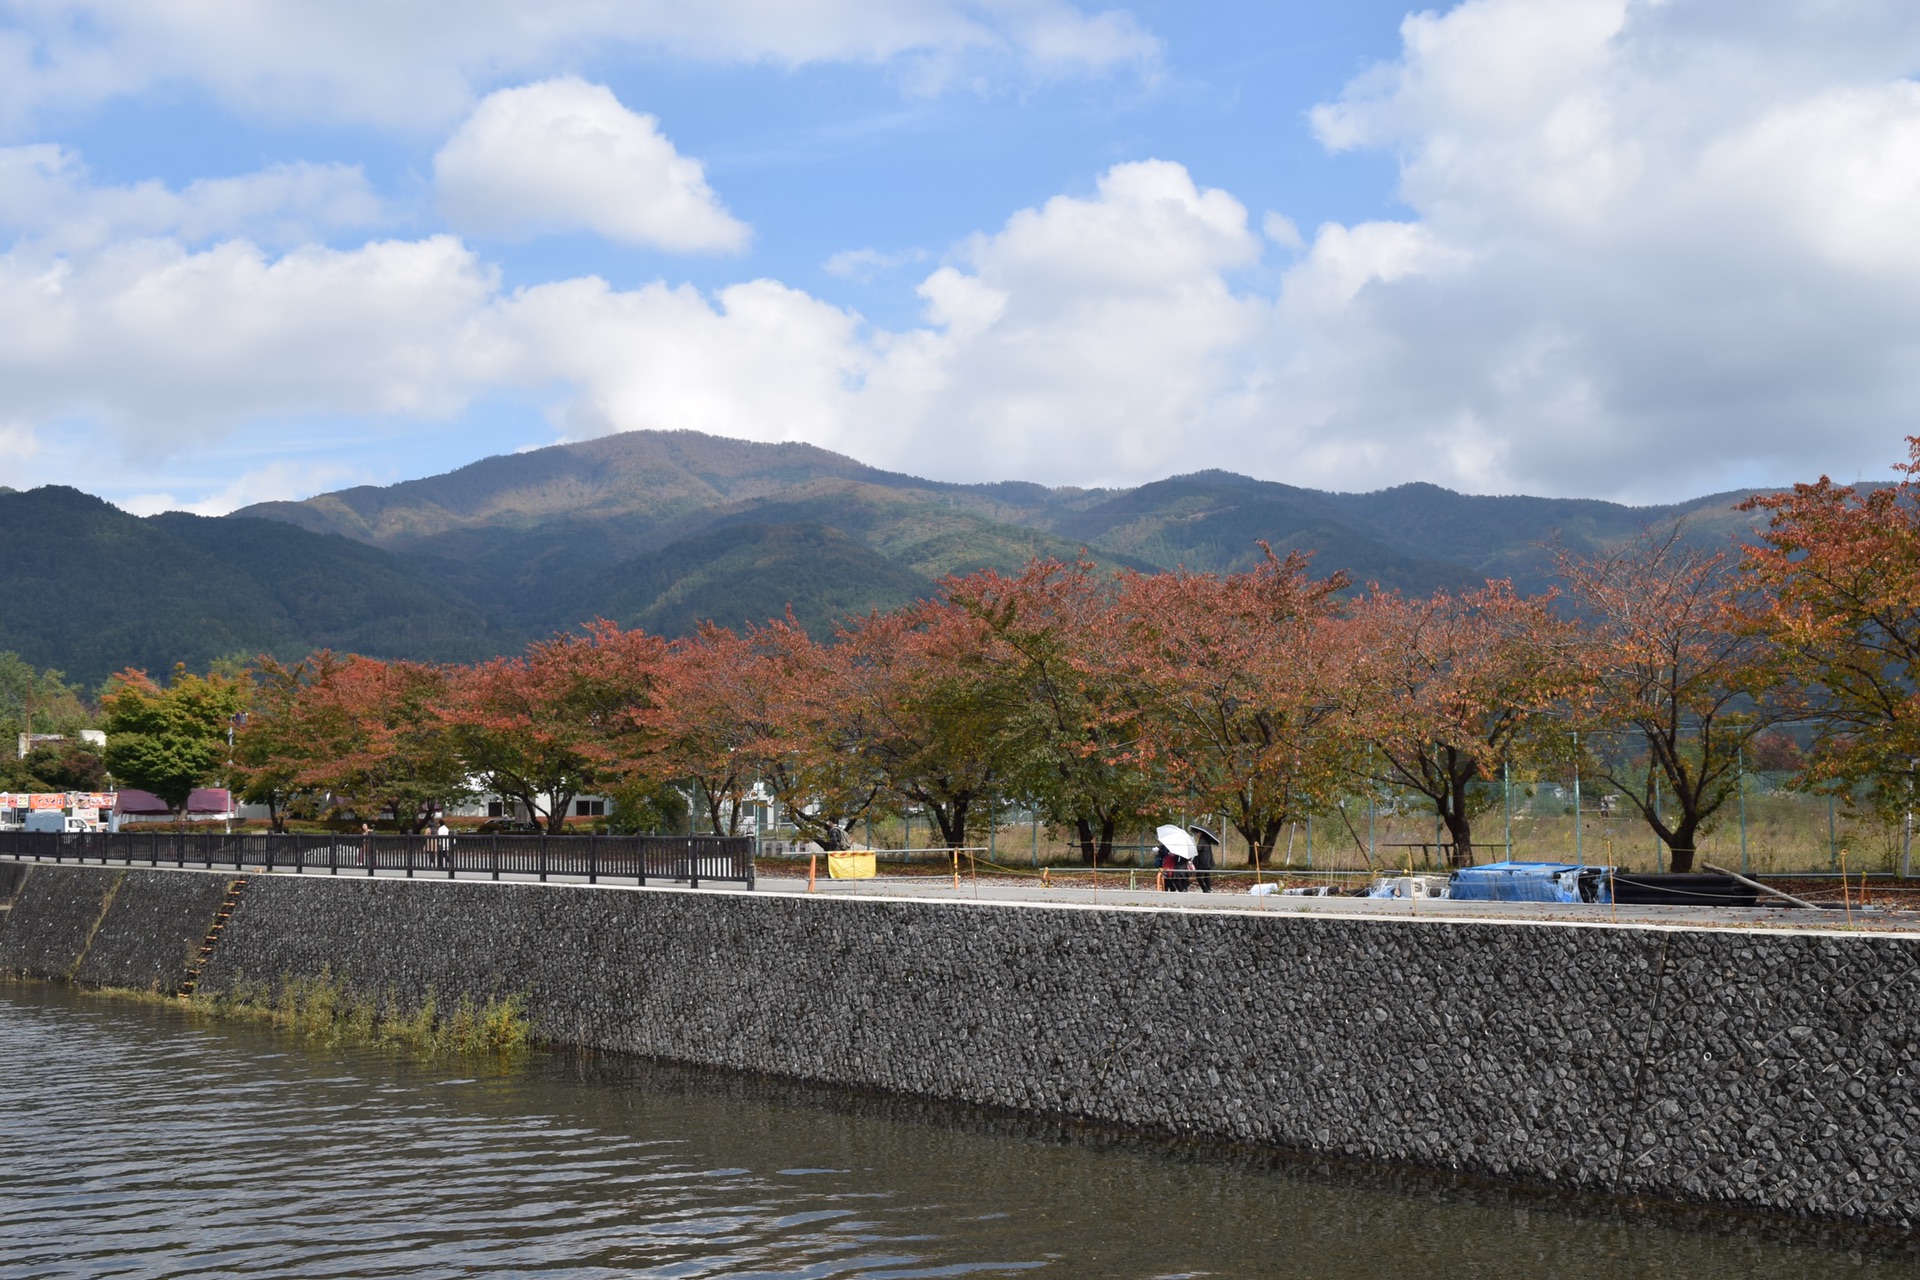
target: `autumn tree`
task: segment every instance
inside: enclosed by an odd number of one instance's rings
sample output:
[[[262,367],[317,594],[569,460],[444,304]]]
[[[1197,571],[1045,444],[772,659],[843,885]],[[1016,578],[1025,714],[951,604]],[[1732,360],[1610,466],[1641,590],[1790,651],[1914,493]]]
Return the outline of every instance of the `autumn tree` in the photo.
[[[549,833],[561,835],[575,796],[593,787],[603,772],[595,747],[597,698],[592,657],[579,651],[594,644],[593,637],[564,636],[531,645],[524,657],[499,659],[450,672],[447,702],[441,712],[457,751],[470,773],[490,792],[516,801],[537,819],[544,812]]]
[[[749,745],[766,786],[799,831],[825,843],[836,826],[846,831],[887,792],[887,778],[873,752],[868,751],[861,698],[864,658],[858,646],[818,644],[789,617],[751,632],[763,673],[758,682],[763,699],[758,739]]]
[[[441,667],[406,661],[387,662],[355,655],[342,660],[325,651],[311,656],[304,684],[291,704],[290,718],[274,730],[297,754],[291,777],[296,786],[326,793],[367,817],[389,808],[409,830],[418,829],[432,809],[470,794],[465,767],[442,711],[449,697],[449,673]]]
[[[311,764],[311,745],[300,736],[299,706],[318,661],[332,661],[331,654],[323,654],[288,665],[267,654],[257,658],[247,676],[251,684],[248,707],[234,744],[234,781],[246,801],[267,806],[271,830],[284,832],[288,802],[301,790],[301,772]]]
[[[1579,683],[1568,624],[1553,617],[1546,598],[1519,598],[1508,583],[1490,583],[1479,591],[1411,599],[1375,588],[1333,630],[1342,655],[1341,686],[1353,732],[1369,747],[1371,781],[1413,792],[1429,802],[1450,836],[1453,866],[1473,865],[1472,819],[1490,800],[1488,783],[1504,762],[1537,738],[1553,710]]]
[[[1590,764],[1631,803],[1670,850],[1673,871],[1690,871],[1698,843],[1734,794],[1756,742],[1795,715],[1796,707],[1778,688],[1769,642],[1749,624],[1739,605],[1730,553],[1689,543],[1679,524],[1641,534],[1614,551],[1590,556],[1559,555],[1560,572],[1581,618],[1576,647],[1584,673],[1583,720],[1601,733],[1624,730],[1629,739],[1616,750],[1589,756]]]
[[[129,669],[111,678],[101,700],[108,742],[103,761],[118,783],[153,793],[181,818],[192,790],[215,780],[225,772],[229,756],[228,735],[234,719],[248,704],[245,682],[220,675],[198,676],[181,665],[177,665],[166,687],[154,682],[144,671]]]
[[[837,639],[840,713],[849,719],[848,734],[895,802],[922,806],[937,825],[946,847],[964,847],[971,820],[1006,793],[1017,746],[1004,731],[1005,701],[978,659],[987,637],[981,619],[948,601],[923,601],[889,614],[874,613],[843,628]]]
[[[1814,779],[1847,796],[1861,788],[1882,811],[1897,811],[1909,806],[1916,759],[1920,761],[1920,437],[1909,437],[1909,460],[1897,467],[1897,483],[1871,488],[1837,485],[1828,478],[1748,501],[1742,509],[1768,512],[1769,522],[1757,546],[1748,547],[1744,569],[1766,599],[1752,620],[1808,695],[1819,716],[1809,771]]]
[[[683,780],[693,785],[714,832],[737,836],[746,799],[759,779],[762,761],[755,748],[766,739],[770,670],[754,634],[742,635],[707,622],[693,636],[671,642],[658,667],[650,708],[640,718],[648,733],[645,760],[654,778]]]
[[[1049,559],[1035,561],[1017,578],[986,571],[945,583],[947,601],[977,621],[982,633],[971,658],[987,715],[980,720],[1000,736],[1005,781],[1010,791],[1036,801],[1049,820],[1072,828],[1086,866],[1110,861],[1116,834],[1158,815],[1181,798],[1162,765],[1165,758],[1146,740],[1147,697],[1129,674],[1130,629],[1118,601],[1118,585],[1085,560],[1069,565]]]
[[[1346,578],[1311,579],[1306,557],[1295,551],[1282,560],[1263,546],[1265,561],[1250,572],[1227,575],[1176,573],[1127,576],[1121,606],[1131,631],[1124,661],[1128,678],[1148,701],[1152,730],[1142,735],[1143,748],[1201,811],[1223,813],[1247,841],[1255,867],[1268,855],[1287,821],[1335,798],[1344,776],[1347,737],[1334,687],[1326,622]]]

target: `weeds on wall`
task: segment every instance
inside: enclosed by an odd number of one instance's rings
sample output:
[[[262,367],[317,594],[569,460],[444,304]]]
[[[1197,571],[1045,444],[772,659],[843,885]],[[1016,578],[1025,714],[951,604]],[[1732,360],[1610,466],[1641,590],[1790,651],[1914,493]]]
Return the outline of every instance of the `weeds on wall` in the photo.
[[[465,996],[450,1010],[443,1010],[431,990],[420,1004],[408,1007],[391,988],[380,996],[357,993],[324,967],[317,977],[284,977],[277,982],[240,982],[231,992],[198,994],[189,999],[190,1008],[213,1016],[251,1019],[329,1046],[348,1044],[386,1045],[435,1056],[517,1057],[524,1054],[531,1045],[531,1029],[523,995],[489,999],[482,1005]]]

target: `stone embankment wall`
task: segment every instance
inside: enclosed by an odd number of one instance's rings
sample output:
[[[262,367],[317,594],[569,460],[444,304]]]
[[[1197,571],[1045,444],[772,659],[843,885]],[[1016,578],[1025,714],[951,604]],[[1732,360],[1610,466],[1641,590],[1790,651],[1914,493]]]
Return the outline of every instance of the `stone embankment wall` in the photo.
[[[74,981],[90,986],[171,992],[178,989],[190,960],[206,936],[225,897],[230,876],[221,874],[7,864],[24,877],[17,881],[13,907],[0,931],[0,972]]]
[[[1920,940],[1886,935],[1331,919],[1274,911],[1227,914],[472,883],[254,877],[201,990],[329,972],[356,989],[410,1001],[524,994],[538,1035],[565,1044],[1183,1135],[1474,1173],[1519,1182],[1885,1225],[1920,1223]],[[128,895],[166,892],[163,873],[126,873],[100,929],[136,925]],[[18,967],[35,898],[36,868],[0,941],[0,966]],[[177,925],[143,959],[159,964],[179,941]]]

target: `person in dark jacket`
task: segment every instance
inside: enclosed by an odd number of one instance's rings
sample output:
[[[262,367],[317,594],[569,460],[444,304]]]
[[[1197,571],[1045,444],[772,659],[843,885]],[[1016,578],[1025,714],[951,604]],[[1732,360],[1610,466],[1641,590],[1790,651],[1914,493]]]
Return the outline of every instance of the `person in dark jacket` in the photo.
[[[1215,867],[1215,851],[1222,841],[1210,830],[1198,825],[1192,825],[1187,828],[1198,848],[1193,863],[1194,879],[1201,891],[1210,893],[1212,888],[1212,872]]]

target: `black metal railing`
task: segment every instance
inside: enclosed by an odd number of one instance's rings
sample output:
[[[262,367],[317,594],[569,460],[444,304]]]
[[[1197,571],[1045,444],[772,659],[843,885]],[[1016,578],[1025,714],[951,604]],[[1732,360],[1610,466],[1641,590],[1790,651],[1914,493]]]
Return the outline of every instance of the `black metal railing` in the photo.
[[[686,883],[697,888],[702,882],[754,884],[754,841],[745,837],[475,835],[227,834],[160,831],[105,833],[65,833],[0,831],[0,857],[112,865],[250,869],[308,874],[403,874],[407,877],[580,878],[589,882]]]

